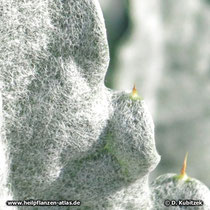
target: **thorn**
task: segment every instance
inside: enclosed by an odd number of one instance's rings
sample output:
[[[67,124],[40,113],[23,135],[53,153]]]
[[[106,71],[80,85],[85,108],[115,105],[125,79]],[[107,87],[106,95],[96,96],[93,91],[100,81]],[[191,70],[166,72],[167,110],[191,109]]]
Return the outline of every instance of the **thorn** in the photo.
[[[135,97],[133,98],[138,97],[138,93],[136,87],[135,83],[132,91],[132,97]]]
[[[184,159],[183,165],[181,170],[181,174],[179,174],[183,177],[186,176],[186,170],[187,164],[188,152],[187,152]]]

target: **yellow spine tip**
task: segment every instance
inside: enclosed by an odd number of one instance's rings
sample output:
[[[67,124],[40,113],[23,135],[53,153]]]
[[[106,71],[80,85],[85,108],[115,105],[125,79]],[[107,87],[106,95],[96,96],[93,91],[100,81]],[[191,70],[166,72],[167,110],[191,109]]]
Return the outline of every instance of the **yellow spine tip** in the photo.
[[[138,97],[138,94],[135,84],[132,91],[132,97]]]
[[[188,153],[186,153],[183,164],[180,175],[181,175],[181,177],[187,176],[186,175],[186,171],[187,163]]]

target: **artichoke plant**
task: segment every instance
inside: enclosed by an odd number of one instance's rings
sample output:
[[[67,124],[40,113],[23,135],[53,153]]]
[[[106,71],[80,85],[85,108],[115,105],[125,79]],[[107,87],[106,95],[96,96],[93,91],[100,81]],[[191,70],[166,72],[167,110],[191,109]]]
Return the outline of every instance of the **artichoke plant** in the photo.
[[[1,16],[0,22],[1,32],[0,60],[1,70],[1,142],[0,146],[2,159],[1,169],[0,197],[2,210],[7,208],[6,201],[11,200],[53,200],[57,201],[66,200],[81,200],[81,205],[76,207],[64,206],[17,206],[13,208],[18,210],[39,209],[81,209],[85,210],[120,209],[152,209],[154,205],[148,182],[148,176],[161,159],[156,150],[154,136],[154,125],[145,101],[139,96],[135,87],[131,93],[114,91],[105,87],[104,78],[109,62],[109,53],[103,17],[97,0],[28,0],[24,1],[12,0],[8,1],[0,0]]]

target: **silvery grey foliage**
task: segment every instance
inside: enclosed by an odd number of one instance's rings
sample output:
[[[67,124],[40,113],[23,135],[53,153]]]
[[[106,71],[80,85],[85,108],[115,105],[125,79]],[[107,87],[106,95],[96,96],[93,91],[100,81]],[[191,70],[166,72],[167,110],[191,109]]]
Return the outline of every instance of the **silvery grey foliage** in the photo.
[[[154,204],[153,209],[156,210],[165,210],[169,209],[171,210],[178,209],[183,209],[204,210],[209,210],[210,208],[210,192],[208,188],[202,183],[198,180],[193,178],[188,178],[184,179],[180,178],[175,174],[166,174],[159,177],[153,182],[151,187],[152,191],[152,199]],[[173,204],[177,201],[177,206],[172,206],[168,204],[170,206],[165,206],[164,202],[167,202],[165,201],[170,201],[172,205]],[[191,202],[193,201],[200,205],[192,205],[193,203],[190,204],[193,206],[186,205],[185,207],[184,205]]]
[[[156,125],[156,136],[157,148],[162,157],[162,161],[155,171],[154,176],[162,174],[171,171],[175,171],[179,166],[183,154],[188,150],[191,155],[192,165],[189,169],[190,174],[199,179],[210,186],[210,181],[207,174],[210,174],[210,156],[209,149],[210,137],[209,132],[210,128],[209,113],[209,96],[210,88],[209,84],[210,50],[210,9],[208,1],[194,0],[196,1],[186,0],[184,4],[182,0],[175,1],[173,0],[149,0],[145,1],[137,0],[131,0],[129,9],[130,19],[133,23],[127,40],[119,46],[118,59],[119,67],[115,77],[116,84],[112,85],[116,88],[121,89],[127,88],[136,80],[137,86],[147,101]]]
[[[1,146],[3,161],[3,165],[1,173],[1,210],[6,209],[5,201],[10,199],[21,200],[26,199],[81,200],[83,206],[73,209],[150,209],[152,204],[150,198],[150,191],[148,185],[148,176],[158,163],[160,158],[156,151],[154,139],[154,125],[144,101],[127,93],[111,91],[104,86],[104,78],[109,61],[109,54],[103,18],[98,2],[94,0],[34,0],[22,1],[14,0],[8,1],[0,0],[1,15],[0,24],[1,32],[0,39],[1,43],[0,50],[2,109]],[[19,207],[20,209],[40,209],[37,207]],[[61,207],[53,207],[49,209],[61,209]],[[69,207],[62,207],[62,209],[69,209]]]
[[[63,1],[57,0],[5,1],[1,0],[1,17],[0,21],[1,35],[0,57],[1,73],[1,145],[1,175],[0,190],[1,210],[6,210],[5,201],[13,199],[18,200],[31,199],[54,200],[81,200],[82,206],[71,208],[84,210],[88,209],[95,210],[109,209],[114,210],[140,209],[144,210],[153,208],[148,181],[149,174],[156,166],[160,158],[156,151],[154,139],[154,125],[144,100],[133,93],[117,92],[107,89],[104,85],[104,77],[109,61],[109,55],[105,29],[102,14],[97,1],[93,0],[75,0]],[[24,210],[49,209],[49,207],[17,207],[13,209]],[[68,209],[71,207],[51,207],[51,209]]]

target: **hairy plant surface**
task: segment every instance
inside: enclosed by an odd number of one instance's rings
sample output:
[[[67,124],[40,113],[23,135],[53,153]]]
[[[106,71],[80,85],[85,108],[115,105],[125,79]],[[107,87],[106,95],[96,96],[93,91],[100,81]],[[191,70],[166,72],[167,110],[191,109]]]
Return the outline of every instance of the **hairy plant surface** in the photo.
[[[1,69],[0,75],[1,81],[1,142],[0,146],[2,158],[0,190],[1,209],[6,210],[5,200],[28,200],[32,199],[45,200],[81,200],[81,207],[56,206],[52,207],[13,207],[19,210],[63,209],[98,210],[126,210],[153,209],[153,204],[148,183],[148,176],[158,163],[160,159],[155,147],[153,122],[144,100],[139,97],[135,88],[131,93],[113,91],[104,87],[104,78],[109,62],[109,54],[103,18],[98,2],[94,0],[36,0],[20,1],[14,0],[6,1],[0,0],[1,14],[0,24],[1,32],[0,61]]]
[[[31,199],[72,200],[80,200],[83,204],[77,209],[138,209],[140,204],[146,210],[151,205],[147,180],[149,172],[158,164],[159,158],[155,148],[153,123],[144,101],[127,93],[111,91],[104,86],[104,78],[109,61],[109,54],[103,18],[98,2],[94,0],[76,0],[62,1],[58,0],[18,1],[1,1],[1,19],[0,23],[1,31],[1,57],[1,81],[2,107],[3,119],[1,144],[4,148],[4,164],[7,170],[1,174],[7,180],[1,183],[4,192],[9,191],[15,200]],[[33,207],[19,207],[19,209],[28,209]],[[60,207],[52,207],[52,209],[60,209]],[[69,207],[61,207],[65,210]]]
[[[193,178],[189,178],[185,180],[181,179],[175,174],[164,174],[166,175],[162,175],[155,180],[152,184],[152,195],[153,195],[152,199],[154,203],[153,209],[155,210],[176,209],[182,209],[205,210],[209,210],[210,208],[210,192],[208,188],[202,183],[198,180]],[[177,202],[177,206],[165,206],[164,203],[168,200],[172,202],[175,201]],[[189,203],[192,201],[197,201],[198,205],[193,205],[193,203]],[[200,200],[202,203],[201,202],[199,206],[199,202]],[[189,202],[188,206],[187,202]]]

